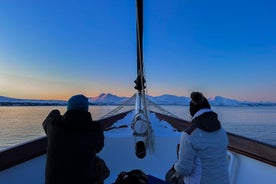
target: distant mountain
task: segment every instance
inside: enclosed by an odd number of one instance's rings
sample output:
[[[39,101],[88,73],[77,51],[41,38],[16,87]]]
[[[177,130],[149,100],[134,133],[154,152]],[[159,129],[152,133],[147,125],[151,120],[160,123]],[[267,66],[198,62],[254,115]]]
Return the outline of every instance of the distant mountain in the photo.
[[[122,102],[124,102],[129,98],[127,97],[120,97],[109,93],[105,94],[107,93],[102,93],[98,96],[94,97],[90,97],[89,99],[89,103],[96,105],[119,105],[124,103]]]
[[[39,105],[44,106],[61,105],[66,105],[66,101],[60,100],[45,100],[27,99],[21,99],[8,97],[0,96],[0,106],[41,106]]]
[[[179,96],[172,95],[168,94],[163,94],[165,95],[158,96],[152,97],[154,96],[149,96],[148,98],[155,103],[161,105],[189,105],[190,99],[189,97]]]
[[[223,97],[219,96],[217,96],[213,98],[208,98],[209,103],[213,106],[276,106],[276,103],[270,102],[256,102],[240,101]],[[190,102],[190,97],[181,96],[177,96],[168,94],[163,94],[165,95],[155,96],[148,96],[148,99],[155,103],[155,104],[162,105],[184,105],[188,106]],[[98,96],[94,97],[91,97],[89,100],[91,104],[100,105],[119,105],[124,103],[128,98],[129,97],[121,97],[107,93],[103,93]]]
[[[257,102],[241,101],[235,100],[219,96],[217,96],[213,98],[208,98],[209,103],[213,106],[276,106],[276,103],[272,102]]]
[[[28,106],[41,105],[66,105],[66,101],[60,100],[46,100],[24,99],[12,98],[8,97],[0,96],[0,106],[13,106],[24,105]],[[212,98],[208,98],[209,103],[213,106],[276,106],[276,103],[270,102],[256,102],[240,101],[219,96],[217,96]],[[157,96],[148,96],[148,99],[155,103],[155,104],[162,105],[184,105],[188,106],[190,101],[189,97],[182,96],[178,96],[167,94],[163,94],[165,95]],[[124,103],[130,97],[121,97],[108,93],[103,93],[95,97],[89,97],[89,103],[92,105],[120,105]]]
[[[213,98],[208,98],[209,103],[214,106],[237,106],[241,105],[242,102],[240,101],[235,100],[226,98],[219,96],[217,96]]]

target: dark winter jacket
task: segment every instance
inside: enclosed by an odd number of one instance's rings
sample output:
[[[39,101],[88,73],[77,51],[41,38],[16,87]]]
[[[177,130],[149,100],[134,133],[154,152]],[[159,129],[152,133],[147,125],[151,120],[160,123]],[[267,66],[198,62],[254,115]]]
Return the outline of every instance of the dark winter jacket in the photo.
[[[47,117],[43,123],[43,127],[48,137],[47,160],[45,182],[47,184],[89,184],[94,183],[95,173],[95,155],[104,147],[104,138],[103,131],[99,123],[92,121],[91,115],[89,112],[83,111],[69,110],[61,117],[59,110],[53,110]]]
[[[199,178],[201,184],[229,184],[229,178],[227,160],[227,152],[228,140],[227,135],[225,131],[221,126],[216,114],[210,110],[203,109],[199,111],[198,116],[194,118],[191,123],[191,127],[182,133],[181,138],[179,153],[179,159],[174,165],[175,170],[184,176],[185,181],[185,176],[188,177],[193,173],[193,171],[198,165],[200,170],[199,176],[194,176]],[[195,161],[198,157],[201,162],[197,165]]]

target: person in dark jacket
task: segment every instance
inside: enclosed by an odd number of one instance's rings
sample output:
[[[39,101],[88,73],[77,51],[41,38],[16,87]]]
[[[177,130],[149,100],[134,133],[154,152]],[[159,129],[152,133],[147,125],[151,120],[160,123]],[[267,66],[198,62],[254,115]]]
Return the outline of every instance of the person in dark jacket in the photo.
[[[190,113],[192,117],[191,125],[181,134],[179,153],[179,158],[168,173],[167,180],[171,183],[183,183],[183,177],[185,184],[193,183],[191,184],[229,184],[229,178],[227,156],[227,147],[229,143],[226,132],[221,126],[220,122],[216,113],[213,112],[207,99],[199,92],[191,92]]]
[[[95,162],[96,154],[101,151],[104,145],[104,135],[101,126],[98,122],[93,121],[90,112],[88,112],[88,99],[83,95],[74,95],[68,101],[67,106],[67,110],[64,115],[60,114],[59,110],[55,110],[51,111],[43,123],[43,127],[48,139],[45,184],[91,184],[96,183],[96,169]]]

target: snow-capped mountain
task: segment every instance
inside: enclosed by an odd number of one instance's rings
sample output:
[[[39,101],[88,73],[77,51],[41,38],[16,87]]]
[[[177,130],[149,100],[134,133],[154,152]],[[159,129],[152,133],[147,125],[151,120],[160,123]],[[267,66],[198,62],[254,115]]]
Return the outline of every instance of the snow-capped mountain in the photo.
[[[15,105],[66,105],[66,101],[58,100],[46,100],[24,99],[12,98],[8,97],[0,96],[0,106]],[[276,106],[276,103],[270,102],[256,102],[240,101],[219,96],[217,96],[213,98],[208,98],[209,103],[213,106]],[[165,95],[157,96],[148,96],[148,99],[155,103],[155,104],[162,105],[184,105],[188,106],[190,101],[190,97],[170,95],[171,94],[163,94]],[[89,103],[92,105],[119,105],[124,103],[129,97],[121,97],[108,93],[103,93],[95,97],[89,97]]]
[[[217,96],[213,98],[208,98],[209,103],[214,106],[237,106],[241,105],[242,102],[240,101],[235,100],[226,98],[219,96]]]
[[[270,102],[254,102],[240,101],[223,97],[219,96],[217,96],[213,98],[208,98],[209,103],[213,106],[276,106],[276,103]],[[149,97],[147,98],[156,104],[161,105],[186,105],[188,106],[190,102],[190,97],[181,96],[177,96],[168,94],[163,94],[165,95],[155,96],[147,96]],[[119,105],[125,102],[128,98],[129,97],[120,97],[109,93],[107,94],[103,93],[98,96],[94,97],[93,97],[89,99],[90,103],[98,105],[105,105],[109,104],[114,105]]]
[[[90,97],[89,99],[89,103],[97,105],[119,105],[126,101],[129,98],[127,97],[120,97],[109,93],[105,94],[107,93],[102,93],[98,96],[94,97]]]
[[[213,106],[276,106],[276,103],[274,102],[256,102],[244,101],[240,101],[223,97],[219,96],[217,96],[213,98],[208,98],[209,103]]]
[[[161,105],[189,105],[190,99],[189,97],[179,96],[172,95],[168,94],[163,94],[165,95],[157,96],[149,96],[148,98],[155,103]]]

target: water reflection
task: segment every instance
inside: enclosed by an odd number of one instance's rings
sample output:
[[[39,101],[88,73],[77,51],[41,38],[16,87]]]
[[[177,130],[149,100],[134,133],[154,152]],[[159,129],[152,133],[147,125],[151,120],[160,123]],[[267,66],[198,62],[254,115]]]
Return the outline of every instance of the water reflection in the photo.
[[[261,141],[269,144],[276,145],[276,107],[213,107],[214,111],[218,112],[220,121],[227,131]],[[64,114],[66,110],[66,106],[54,106],[56,107],[48,106],[23,106],[18,107],[0,107],[0,149],[33,139],[45,135],[41,124],[50,111],[54,109],[59,109],[62,114]],[[189,107],[185,106],[162,106],[163,108],[183,119],[191,120],[191,117],[189,113]],[[116,106],[90,106],[90,111],[94,120],[98,119],[107,113],[116,108]]]

